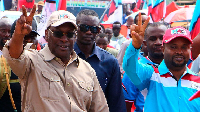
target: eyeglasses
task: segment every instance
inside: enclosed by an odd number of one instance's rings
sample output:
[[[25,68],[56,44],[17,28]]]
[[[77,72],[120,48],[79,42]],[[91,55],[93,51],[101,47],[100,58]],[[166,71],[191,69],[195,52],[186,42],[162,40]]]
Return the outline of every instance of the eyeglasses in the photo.
[[[80,29],[80,31],[84,32],[84,33],[90,30],[92,33],[99,33],[101,29],[100,27],[96,26],[90,26],[83,24],[78,24],[78,25]]]
[[[49,29],[49,30],[53,35],[55,37],[60,38],[65,35],[69,38],[71,38],[75,37],[76,32],[75,34],[75,32],[70,32],[64,33],[60,31],[54,31],[54,32]]]

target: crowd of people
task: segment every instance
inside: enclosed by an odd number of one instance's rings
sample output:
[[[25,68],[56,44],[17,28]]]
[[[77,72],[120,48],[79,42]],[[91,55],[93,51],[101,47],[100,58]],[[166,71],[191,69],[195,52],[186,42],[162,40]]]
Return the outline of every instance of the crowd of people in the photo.
[[[149,17],[144,13],[139,13],[134,17],[129,17],[124,25],[128,28],[126,36],[120,33],[123,23],[118,22],[114,22],[111,28],[104,28],[100,23],[99,15],[94,10],[86,9],[82,10],[75,16],[70,12],[62,10],[56,11],[51,14],[47,23],[44,39],[48,42],[44,46],[40,44],[37,39],[37,25],[33,17],[36,12],[36,6],[34,5],[28,16],[26,6],[21,6],[22,14],[12,25],[8,18],[4,17],[0,19],[0,61],[1,65],[0,86],[0,111],[6,111],[10,112],[15,111],[34,112],[85,112],[89,111],[96,112],[130,112],[132,111],[141,112],[145,111],[150,112],[196,112],[200,111],[199,106],[200,98],[190,101],[188,100],[194,93],[198,91],[200,86],[199,67],[199,59],[198,55],[200,52],[198,49],[200,45],[200,34],[194,40],[191,40],[190,32],[186,29],[182,27],[177,27],[171,28],[162,22],[149,23]],[[193,64],[191,70],[190,69],[190,64]],[[6,66],[4,61],[6,58]]]

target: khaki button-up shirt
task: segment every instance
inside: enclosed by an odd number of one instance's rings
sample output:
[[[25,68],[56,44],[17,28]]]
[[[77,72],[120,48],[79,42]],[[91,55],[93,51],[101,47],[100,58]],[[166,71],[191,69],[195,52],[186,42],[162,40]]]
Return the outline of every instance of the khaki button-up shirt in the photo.
[[[86,62],[77,56],[74,51],[72,57],[67,65],[63,64],[62,61],[50,52],[48,45],[42,50],[40,51],[30,49],[28,50],[24,50],[20,57],[16,59],[10,57],[8,49],[5,46],[3,49],[3,55],[7,60],[12,70],[19,78],[21,86],[22,94],[22,111],[28,112],[32,111],[43,112],[56,112],[60,111],[65,112],[69,111],[73,112],[82,111],[89,111],[108,112],[108,106],[103,92],[101,88],[97,79],[96,74],[93,68]]]

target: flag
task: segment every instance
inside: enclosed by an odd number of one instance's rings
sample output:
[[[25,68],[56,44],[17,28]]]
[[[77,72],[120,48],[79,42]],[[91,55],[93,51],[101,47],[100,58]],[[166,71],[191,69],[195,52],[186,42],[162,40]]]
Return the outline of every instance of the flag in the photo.
[[[43,37],[45,36],[46,25],[50,15],[51,15],[52,12],[56,11],[56,3],[51,3],[47,1],[51,1],[50,0],[46,0],[45,5],[43,8],[40,19],[40,23],[38,24],[37,31],[37,32],[41,35],[37,37],[38,41],[43,44],[46,43],[46,42]]]
[[[140,6],[142,2],[142,0],[138,0],[137,3],[137,5],[136,5],[139,10],[140,8]]]
[[[189,31],[191,32],[191,38],[193,39],[197,36],[200,31],[200,26],[199,28],[200,24],[200,12],[199,8],[200,4],[200,0],[197,0],[196,5],[194,10],[192,19],[190,25]]]
[[[0,3],[0,11],[4,11],[5,9],[4,4],[4,0],[1,0]]]
[[[103,20],[104,22],[108,20],[108,18],[107,14],[105,14]]]
[[[153,7],[152,1],[154,0],[149,0],[148,7],[148,17],[152,11],[152,5]]]
[[[137,9],[142,10],[145,2],[145,0],[138,0],[136,5],[137,7]]]
[[[116,21],[120,21],[118,22],[123,23],[123,11],[122,4],[121,0],[113,0],[111,3],[111,4],[108,15],[106,16],[108,16],[108,20],[103,23],[105,24],[112,24]]]
[[[165,17],[167,17],[170,13],[179,9],[175,2],[174,1],[172,2],[166,6],[166,12]]]
[[[33,0],[28,2],[27,0],[18,0],[18,5],[17,10],[19,11],[22,7],[23,4],[26,8],[28,8],[32,9],[34,5],[35,1],[36,0]]]
[[[147,1],[144,1],[143,10],[146,9],[147,10],[148,9],[147,5]]]
[[[161,18],[162,20],[165,15],[166,11],[166,0],[156,0],[155,5],[154,5],[150,14],[152,19],[154,22],[158,22],[161,21]]]
[[[115,9],[116,11],[117,6],[116,2],[113,0],[112,0],[109,10],[108,16],[109,16],[114,13]]]
[[[57,10],[66,10],[67,7],[66,6],[67,0],[60,0],[58,6]]]

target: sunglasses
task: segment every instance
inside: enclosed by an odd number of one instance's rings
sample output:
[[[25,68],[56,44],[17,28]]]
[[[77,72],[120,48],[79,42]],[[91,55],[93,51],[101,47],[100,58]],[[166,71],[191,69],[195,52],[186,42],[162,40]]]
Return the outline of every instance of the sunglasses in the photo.
[[[84,33],[90,30],[92,33],[99,33],[101,29],[100,27],[96,26],[90,26],[83,24],[78,24],[78,25],[80,29],[80,31],[84,32]]]
[[[76,34],[75,32],[70,32],[64,33],[60,31],[54,31],[54,32],[49,29],[49,30],[53,35],[55,37],[60,38],[65,35],[69,38],[74,38]]]

